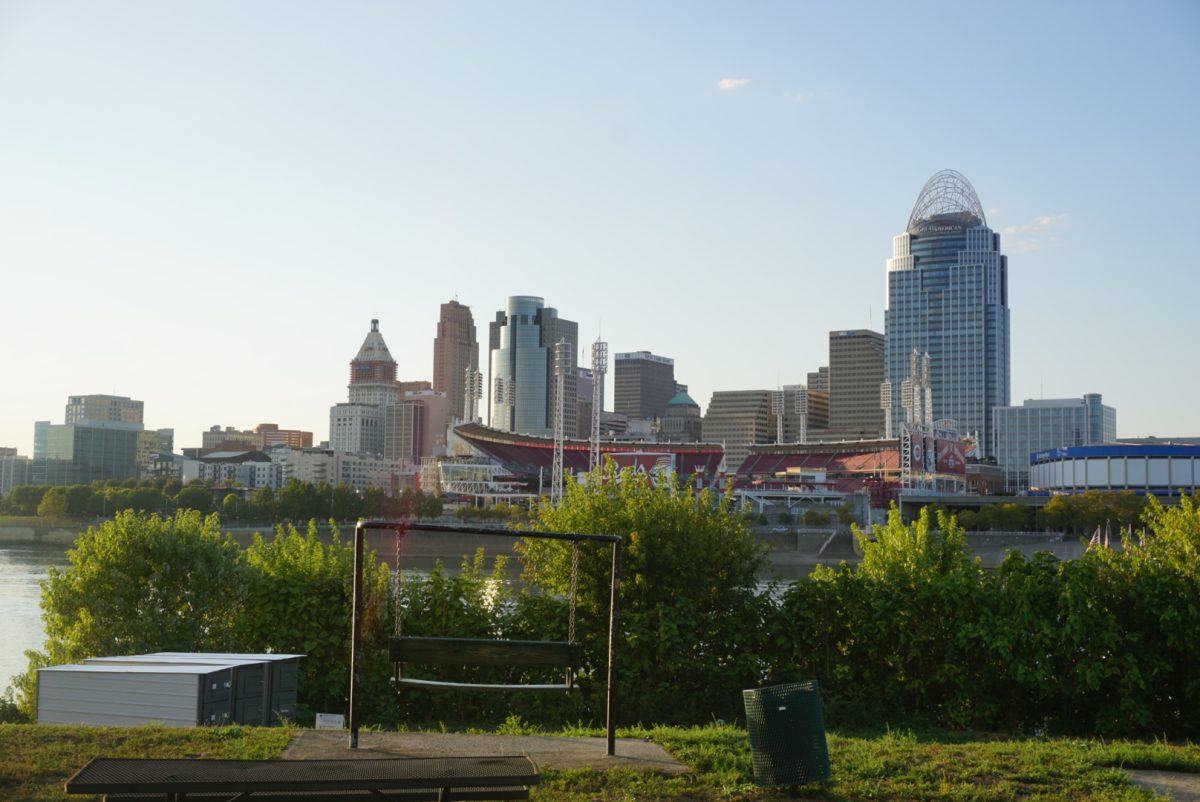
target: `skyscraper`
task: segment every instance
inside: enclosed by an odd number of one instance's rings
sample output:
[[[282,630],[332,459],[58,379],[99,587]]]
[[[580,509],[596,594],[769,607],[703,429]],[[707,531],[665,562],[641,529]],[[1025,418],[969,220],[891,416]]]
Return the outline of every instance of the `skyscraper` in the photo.
[[[385,434],[384,412],[387,405],[396,403],[400,398],[396,378],[396,364],[379,330],[379,320],[372,319],[371,328],[350,365],[349,402],[336,404],[330,411],[330,444],[333,449],[348,452],[380,455],[384,452]]]
[[[478,371],[479,349],[474,321],[469,307],[453,300],[441,305],[434,346],[434,360],[432,390],[446,393],[448,412],[452,417],[463,419],[464,413],[466,370]]]
[[[829,399],[829,429],[844,430],[848,437],[867,439],[881,437],[884,433],[884,415],[880,405],[880,385],[884,378],[884,336],[877,332],[864,329],[835,331],[829,332],[829,366],[828,377]]]
[[[558,317],[557,310],[544,306],[543,298],[534,296],[513,296],[508,298],[506,310],[497,312],[495,320],[489,324],[490,374],[488,393],[491,426],[502,431],[551,436],[554,428],[554,414],[557,404],[555,373],[555,345],[561,338],[570,346],[565,350],[569,364],[561,366],[564,373],[564,432],[574,432],[576,427],[576,353],[578,342],[578,324]]]
[[[702,441],[709,443],[721,443],[725,448],[725,471],[731,475],[738,469],[749,453],[749,446],[771,442],[775,434],[774,417],[771,411],[772,393],[767,390],[746,390],[742,391],[718,391],[713,393],[702,424]]]
[[[673,360],[644,351],[616,354],[614,372],[614,411],[632,418],[649,419],[663,416],[667,405],[676,394]]]
[[[951,169],[934,174],[922,189],[911,212],[906,231],[893,239],[893,255],[887,262],[887,308],[885,313],[886,377],[892,389],[892,420],[904,421],[899,391],[909,371],[910,357],[913,350],[930,356],[933,418],[956,420],[959,433],[978,433],[981,453],[991,450],[992,408],[1009,404],[1010,388],[1009,311],[1007,293],[1007,260],[1000,250],[1000,235],[989,228],[979,198],[966,178]]]

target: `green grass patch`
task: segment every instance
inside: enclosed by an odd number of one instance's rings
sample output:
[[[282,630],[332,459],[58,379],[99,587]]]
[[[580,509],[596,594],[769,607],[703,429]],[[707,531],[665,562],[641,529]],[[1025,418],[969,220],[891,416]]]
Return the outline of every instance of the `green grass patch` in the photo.
[[[730,725],[712,725],[704,727],[640,727],[619,730],[619,737],[655,740],[692,769],[688,774],[675,777],[632,771],[544,771],[542,784],[534,789],[534,800],[611,801],[681,800],[689,802],[797,800],[926,800],[1066,802],[1089,800],[1120,802],[1150,802],[1157,797],[1130,784],[1121,767],[1200,773],[1200,745],[1150,742],[1042,738],[1020,739],[989,734],[899,730],[863,733],[828,733],[833,779],[825,783],[791,789],[760,789],[753,784],[750,751],[745,731]],[[35,725],[0,725],[0,798],[19,800],[66,800],[62,782],[93,756],[265,759],[279,756],[295,730],[239,727],[180,729],[154,727],[114,728]],[[497,731],[512,735],[603,736],[603,730],[579,725],[551,733],[512,717]]]

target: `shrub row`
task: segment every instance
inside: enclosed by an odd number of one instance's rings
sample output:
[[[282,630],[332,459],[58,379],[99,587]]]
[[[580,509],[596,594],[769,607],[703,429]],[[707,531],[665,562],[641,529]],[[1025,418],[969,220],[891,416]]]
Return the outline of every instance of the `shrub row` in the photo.
[[[1200,506],[1191,498],[1170,509],[1152,503],[1144,516],[1145,533],[1114,548],[1091,548],[1077,561],[1015,554],[990,573],[966,556],[962,529],[942,512],[905,524],[894,510],[864,545],[861,565],[818,569],[809,581],[764,590],[758,583],[765,555],[743,520],[710,495],[641,476],[619,475],[611,468],[584,484],[571,484],[560,507],[535,510],[530,528],[624,536],[616,683],[621,723],[691,724],[740,717],[743,688],[804,679],[820,681],[830,721],[841,725],[918,724],[1080,734],[1200,736],[1200,664],[1192,653],[1200,640]],[[182,513],[168,520],[124,514],[82,537],[65,572],[53,572],[42,595],[48,634],[46,652],[32,655],[31,667],[94,655],[163,650],[271,651],[306,653],[300,699],[303,716],[346,709],[351,546],[286,528],[242,551],[220,535],[218,519]],[[481,554],[466,560],[457,575],[441,570],[389,582],[387,567],[370,562],[362,700],[367,719],[383,723],[495,723],[514,713],[536,724],[603,721],[611,554],[607,546],[528,538],[519,547],[526,583],[520,591],[504,581],[504,565],[485,565]],[[568,696],[408,690],[398,696],[389,689],[386,647],[400,609],[405,634],[564,640],[573,595],[577,636],[586,655],[577,690]],[[472,672],[442,669],[442,679],[546,682],[550,677],[508,671]],[[33,693],[30,674],[17,684],[26,706]]]

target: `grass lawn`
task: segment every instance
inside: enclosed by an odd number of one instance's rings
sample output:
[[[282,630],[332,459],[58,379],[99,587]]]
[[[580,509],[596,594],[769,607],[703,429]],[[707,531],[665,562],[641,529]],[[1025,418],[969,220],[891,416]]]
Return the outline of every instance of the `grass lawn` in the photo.
[[[826,784],[802,787],[794,797],[785,790],[756,789],[751,780],[751,760],[745,731],[729,726],[621,730],[620,737],[644,737],[658,742],[694,769],[691,774],[673,778],[627,771],[595,771],[545,772],[532,798],[539,800],[748,800],[757,801],[795,799],[830,800],[1047,800],[1154,800],[1154,795],[1131,785],[1117,767],[1149,768],[1200,773],[1200,745],[1066,739],[1016,739],[978,734],[890,732],[870,735],[828,734],[833,779]],[[62,793],[62,781],[93,756],[165,757],[270,758],[282,752],[292,730],[236,727],[186,729],[142,728],[103,728],[36,725],[0,725],[0,798],[15,800],[77,800]],[[569,730],[565,735],[598,735],[599,731]]]

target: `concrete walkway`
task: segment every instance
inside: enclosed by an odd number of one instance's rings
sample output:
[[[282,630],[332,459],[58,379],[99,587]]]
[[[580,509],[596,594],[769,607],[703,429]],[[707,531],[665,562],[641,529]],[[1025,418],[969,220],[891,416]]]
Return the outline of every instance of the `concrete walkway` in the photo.
[[[642,770],[671,775],[686,773],[690,769],[675,759],[657,743],[635,739],[616,739],[616,756],[607,756],[605,738],[574,738],[550,736],[520,736],[437,733],[360,731],[358,748],[352,751],[348,746],[348,732],[344,730],[304,730],[288,744],[281,757],[286,760],[349,758],[438,757],[501,755],[527,755],[542,769],[560,770],[577,768]]]
[[[1133,784],[1163,795],[1173,802],[1200,802],[1200,774],[1161,771],[1155,770],[1126,770]]]

